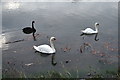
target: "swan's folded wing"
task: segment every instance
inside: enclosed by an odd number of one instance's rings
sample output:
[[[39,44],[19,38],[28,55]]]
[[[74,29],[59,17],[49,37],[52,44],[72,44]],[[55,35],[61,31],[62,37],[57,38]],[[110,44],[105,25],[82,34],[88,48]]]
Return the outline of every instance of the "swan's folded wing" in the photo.
[[[89,28],[88,28],[83,31],[86,33],[93,33],[95,31],[93,29]]]
[[[40,52],[40,51],[37,46],[33,46],[33,47],[35,50]]]
[[[39,46],[35,49],[38,51],[44,53],[52,53],[53,52],[52,48],[48,45],[42,45],[40,46]]]

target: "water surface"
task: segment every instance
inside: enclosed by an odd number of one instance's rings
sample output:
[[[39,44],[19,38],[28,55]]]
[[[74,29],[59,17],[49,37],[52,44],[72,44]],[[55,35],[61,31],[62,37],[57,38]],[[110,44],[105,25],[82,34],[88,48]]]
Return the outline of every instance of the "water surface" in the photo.
[[[3,46],[2,57],[3,55],[3,74],[7,74],[10,71],[16,71],[14,70],[20,71],[26,74],[27,76],[38,73],[43,72],[54,70],[62,73],[66,70],[70,72],[75,75],[75,76],[72,77],[76,78],[76,71],[78,70],[79,77],[88,77],[87,73],[91,72],[96,71],[97,75],[101,73],[105,75],[107,70],[113,71],[117,73],[118,64],[118,45],[117,47],[118,41],[118,7],[117,3],[105,2],[104,3],[100,2],[101,3],[93,2],[86,2],[66,3],[62,2],[62,3],[53,2],[53,3],[46,2],[42,3],[30,3],[24,2],[26,3],[17,3],[17,8],[8,9],[8,3],[3,3],[2,18],[3,34],[2,38]],[[42,55],[38,53],[35,53],[35,50],[33,49],[33,45],[48,44],[49,44],[49,38],[53,36],[55,36],[57,40],[54,42],[57,53],[54,55],[54,59],[53,61],[52,55],[46,56]],[[94,40],[95,35],[84,36],[80,36],[81,32],[80,31],[85,28],[90,27],[94,29],[94,23],[97,22],[101,25],[97,28],[99,28],[99,32],[97,38],[99,38],[98,42]],[[32,35],[30,34],[24,34],[21,29],[27,26],[31,26],[31,23],[34,19],[35,23],[35,28],[37,29],[36,36],[36,40],[38,41],[34,41]],[[84,43],[88,43],[91,47],[86,47],[86,48],[82,53],[80,50]],[[17,75],[12,75],[12,74],[8,76],[11,77],[17,77]],[[31,67],[25,65],[30,63],[32,63]],[[57,62],[57,64],[53,66],[53,62]],[[68,61],[68,63],[65,62]],[[65,50],[68,49],[70,50]]]

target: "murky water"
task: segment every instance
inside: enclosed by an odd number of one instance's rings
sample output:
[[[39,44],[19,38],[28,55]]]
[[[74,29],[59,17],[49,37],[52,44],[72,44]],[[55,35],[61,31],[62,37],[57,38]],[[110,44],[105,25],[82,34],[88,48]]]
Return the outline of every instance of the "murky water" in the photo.
[[[110,3],[104,2],[106,3],[85,2],[71,3],[67,3],[61,2],[63,3],[52,2],[54,3],[17,3],[16,8],[14,7],[8,8],[8,3],[3,3],[2,18],[3,30],[2,41],[3,52],[2,50],[3,62],[3,73],[6,74],[7,72],[16,70],[20,71],[24,73],[30,77],[29,75],[37,73],[49,71],[54,70],[59,72],[63,72],[66,70],[74,74],[76,74],[77,69],[80,76],[78,77],[86,77],[87,73],[95,71],[99,74],[100,73],[104,74],[108,70],[113,71],[117,73],[118,63],[118,7],[117,3]],[[54,42],[57,53],[53,56],[53,55],[46,56],[39,53],[35,53],[35,50],[33,49],[33,45],[48,44],[49,44],[49,38],[53,36],[55,36],[57,40]],[[94,39],[95,35],[88,35],[80,36],[81,32],[80,31],[85,28],[90,27],[94,29],[94,23],[97,22],[101,25],[97,28],[99,28],[99,32],[97,36],[97,38],[100,40],[96,41]],[[35,35],[37,41],[33,40],[32,34],[24,34],[21,29],[27,26],[31,26],[31,23],[34,19],[35,23],[35,27],[37,31]],[[84,50],[83,49],[84,43],[90,46],[86,46]],[[57,63],[56,65],[53,63]],[[9,76],[13,76],[12,74]],[[32,64],[29,66],[27,65]],[[93,71],[90,70],[92,69]],[[75,77],[77,76],[72,76]]]

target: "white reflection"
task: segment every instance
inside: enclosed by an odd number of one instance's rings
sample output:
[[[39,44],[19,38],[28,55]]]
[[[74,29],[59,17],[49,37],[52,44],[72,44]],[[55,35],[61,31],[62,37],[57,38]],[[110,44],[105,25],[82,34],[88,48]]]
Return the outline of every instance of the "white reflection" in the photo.
[[[6,39],[5,34],[0,34],[0,49],[6,50],[8,47],[8,45],[5,45],[6,41]]]
[[[7,9],[18,9],[20,7],[20,3],[16,2],[10,2],[6,4]]]

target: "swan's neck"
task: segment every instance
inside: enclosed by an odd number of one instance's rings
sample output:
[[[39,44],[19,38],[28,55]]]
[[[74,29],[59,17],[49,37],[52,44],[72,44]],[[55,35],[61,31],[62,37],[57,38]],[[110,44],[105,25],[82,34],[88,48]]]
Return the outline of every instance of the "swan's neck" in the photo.
[[[32,23],[32,27],[34,30],[34,23]]]
[[[98,32],[98,28],[96,24],[95,27],[95,31]]]
[[[50,44],[52,49],[55,51],[54,45],[52,40],[50,40]]]

